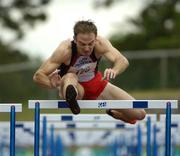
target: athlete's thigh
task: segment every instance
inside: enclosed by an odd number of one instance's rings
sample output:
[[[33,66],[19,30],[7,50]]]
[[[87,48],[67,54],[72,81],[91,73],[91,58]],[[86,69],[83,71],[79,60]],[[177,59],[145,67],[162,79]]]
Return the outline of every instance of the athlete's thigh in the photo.
[[[109,82],[101,94],[98,98],[98,99],[115,100],[134,100],[134,98],[125,91],[110,83]],[[124,115],[125,115],[126,118],[131,120],[132,119],[136,119],[140,120],[143,119],[145,115],[145,111],[142,109],[115,109],[118,111]]]
[[[84,91],[85,93],[83,86],[79,83],[77,83],[78,96],[77,97],[78,100],[83,99],[84,95]]]
[[[107,86],[105,88],[98,98],[99,99],[115,100],[130,100],[135,99],[125,91],[122,89],[108,82]]]
[[[77,76],[73,74],[69,73],[62,77],[61,82],[61,84],[59,88],[59,93],[60,97],[64,98],[65,100],[65,93],[66,87],[70,84],[72,84],[77,90],[78,94],[77,99],[82,99],[84,95],[84,90],[83,86],[79,83],[78,84]],[[68,78],[68,82],[67,80]]]

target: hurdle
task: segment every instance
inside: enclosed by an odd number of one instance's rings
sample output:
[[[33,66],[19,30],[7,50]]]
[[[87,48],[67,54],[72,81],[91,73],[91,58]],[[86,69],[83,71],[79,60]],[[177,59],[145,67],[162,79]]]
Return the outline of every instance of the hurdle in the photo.
[[[67,129],[79,130],[83,130],[88,128],[91,131],[95,129],[101,130],[105,128],[105,129],[112,130],[116,129],[118,130],[122,129],[123,130],[129,129],[129,124],[125,124],[125,123],[119,120],[115,119],[110,116],[103,114],[81,114],[77,115],[67,114],[40,114],[40,119],[41,123],[43,120],[43,127],[48,127],[47,129],[49,129],[50,130],[53,123],[54,127],[54,129],[58,130]],[[42,149],[43,153],[46,153],[47,146],[46,143],[46,128],[44,130],[43,128],[43,139],[42,143],[43,143]],[[144,121],[148,121],[148,118],[151,117],[152,119],[152,121],[157,121],[157,117],[156,114],[147,114],[147,116],[144,120]],[[52,123],[49,125],[48,124],[47,126],[46,121]],[[136,126],[135,124],[133,128],[135,131]]]
[[[0,104],[0,112],[10,112],[10,156],[15,156],[15,128],[16,116],[16,112],[22,112],[22,104],[18,103],[15,104],[11,103],[12,104],[8,103],[4,103]]]
[[[171,110],[173,108],[177,109],[178,101],[176,100],[79,100],[77,101],[81,109],[135,109],[133,108],[140,109],[164,109],[168,110],[167,114],[167,119],[168,139],[170,136],[169,137],[170,131],[170,119],[171,111],[168,111]],[[28,103],[29,109],[35,109],[35,115],[34,119],[35,125],[34,129],[35,129],[35,138],[34,156],[39,156],[39,137],[40,117],[40,109],[65,109],[69,108],[69,107],[65,100],[29,100]],[[169,139],[167,143],[169,143],[170,140]],[[170,150],[169,148],[166,149]],[[166,155],[169,156],[171,155]]]
[[[171,127],[175,128],[180,129],[180,114],[175,114],[171,115]],[[160,121],[164,122],[165,120],[166,122],[166,116],[163,114],[161,114],[160,117]],[[164,138],[168,141],[167,139],[169,138]],[[179,138],[179,137],[178,136],[178,138]],[[179,141],[179,143],[180,143],[180,142]]]
[[[53,141],[54,133],[55,130],[68,130],[68,129],[72,131],[87,130],[87,129],[91,131],[98,130],[104,130],[108,129],[109,130],[120,129],[124,129],[125,127],[125,123],[122,123],[122,121],[116,120],[114,121],[110,118],[113,123],[109,122],[111,121],[109,119],[105,124],[105,118],[104,120],[100,117],[107,116],[107,115],[100,114],[100,116],[98,115],[92,114],[92,118],[93,117],[98,121],[93,122],[93,119],[92,122],[87,118],[91,115],[89,114],[81,114],[77,116],[73,115],[65,115],[55,114],[57,115],[51,114],[41,114],[40,118],[43,123],[42,128],[43,126],[42,135],[43,135],[42,139],[42,155],[45,156],[47,152],[47,130],[50,131],[51,141],[51,145],[53,145]],[[74,132],[70,132],[69,134],[73,137],[74,136]],[[51,151],[53,151],[54,150],[52,146],[50,146]],[[73,121],[70,119],[76,119],[76,122],[75,120]],[[88,122],[83,122],[87,120],[85,119],[88,119]],[[48,123],[47,125],[46,121],[47,119]],[[100,119],[103,122],[99,122]],[[78,119],[78,121],[76,117],[80,118]],[[61,121],[62,118],[63,121]],[[84,119],[82,118],[85,117]],[[60,118],[61,115],[61,119]],[[54,116],[54,120],[53,118]]]
[[[40,114],[40,121],[44,122],[43,123],[43,131],[42,136],[43,134],[42,149],[42,155],[45,156],[47,152],[47,127],[50,129],[51,133],[51,137],[53,137],[54,128],[55,129],[66,129],[77,130],[92,129],[90,130],[99,129],[112,129],[119,128],[117,129],[124,128],[125,124],[121,121],[113,118],[107,115],[101,114],[81,114],[77,115],[67,114],[62,115],[60,114]],[[47,122],[51,122],[54,125],[52,130],[51,124],[49,125],[47,125]],[[105,120],[107,124],[108,122],[108,125],[103,123]],[[51,152],[53,148],[51,146]],[[51,138],[51,142],[53,142],[52,140]],[[91,122],[94,121],[93,123]]]
[[[45,117],[49,123],[50,122],[54,125],[54,129],[59,130],[67,129],[67,130],[72,128],[74,130],[82,130],[82,128],[89,128],[90,132],[92,129],[93,128],[100,128],[99,130],[102,128],[112,129],[117,128],[118,131],[119,129],[119,128],[111,125],[113,125],[111,122],[116,123],[122,123],[122,121],[115,119],[110,116],[109,116],[102,114],[81,114],[77,115],[67,114],[61,115],[63,114],[40,114],[40,121],[44,121],[43,120]],[[147,114],[145,119],[142,121],[148,121],[148,118],[151,117],[151,119],[154,123],[157,119],[157,118],[156,114]],[[120,128],[122,129],[127,129],[129,124],[123,124],[125,125]],[[105,126],[107,127],[102,127],[104,122],[108,123],[109,125],[109,128],[106,124]],[[72,123],[73,121],[73,124],[67,124],[67,126],[66,127],[64,123],[61,122]],[[46,145],[44,140],[46,140],[47,139],[43,139],[42,143]],[[51,124],[48,124],[48,129],[50,129]],[[83,123],[84,124],[79,124],[79,122]],[[43,130],[43,134],[47,134],[44,132]],[[46,149],[47,148],[42,148],[45,149],[44,151],[46,151]],[[112,124],[109,124],[110,122]],[[147,133],[148,135],[148,130]],[[99,122],[100,121],[102,122]],[[94,124],[95,123],[97,124]]]
[[[77,122],[86,122],[90,125],[87,126],[90,126],[89,129],[91,132],[93,126],[92,122],[95,123],[99,124],[100,127],[102,121],[103,122],[105,122],[105,120],[103,121],[103,118],[100,117],[110,117],[108,118],[104,118],[107,119],[107,123],[110,124],[108,128],[110,128],[112,127],[112,131],[114,127],[111,126],[112,125],[110,121],[117,123],[121,121],[117,120],[114,121],[112,117],[103,114],[97,115],[99,114],[92,114],[92,117],[91,114],[82,114],[78,115],[66,114],[40,114],[40,120],[42,121],[44,117],[46,117],[47,121],[52,123],[54,125],[54,129],[59,130],[61,130],[65,128],[77,128],[76,130],[80,130],[82,129],[77,129],[79,128],[79,123]],[[151,117],[151,121],[154,123],[157,119],[157,116],[152,114],[147,114],[147,122],[149,121],[148,118]],[[77,125],[70,127],[65,127],[63,126],[65,125],[60,122],[65,122],[69,123],[73,122],[77,123]],[[156,144],[153,144],[153,149],[157,149]],[[161,124],[161,127],[164,128],[165,124]],[[83,124],[81,124],[81,127],[87,128],[88,127],[83,126]],[[149,142],[150,144],[150,140],[147,139],[147,143]],[[147,155],[148,154],[150,155],[150,151],[149,153],[147,151]],[[128,125],[127,123],[125,126],[125,128],[127,128],[126,125]],[[95,126],[94,128],[98,128],[98,126],[97,127]],[[49,128],[47,129],[50,129],[50,126],[48,126]],[[93,119],[94,120],[89,120],[91,119],[90,118]],[[146,123],[144,122],[143,123],[142,125]],[[148,135],[148,131],[147,129],[147,133]],[[154,134],[153,136],[156,134],[154,133],[152,134]],[[140,125],[142,123],[141,121]],[[157,123],[159,125],[160,123]],[[155,138],[154,141],[156,141]],[[155,150],[152,151],[155,152]],[[173,114],[172,117],[173,119]],[[91,117],[89,118],[87,117]],[[99,122],[100,120],[101,122]],[[96,129],[98,130],[100,129]],[[117,130],[119,130],[118,128]]]

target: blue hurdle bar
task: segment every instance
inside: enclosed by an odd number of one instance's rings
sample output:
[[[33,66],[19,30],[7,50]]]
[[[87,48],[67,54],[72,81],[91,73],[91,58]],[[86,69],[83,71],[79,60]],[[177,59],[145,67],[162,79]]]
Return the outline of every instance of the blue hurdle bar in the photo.
[[[149,116],[147,119],[147,147],[146,148],[147,152],[147,156],[151,156],[151,119]]]
[[[137,156],[142,156],[142,133],[140,125],[138,125],[137,130]]]
[[[157,131],[156,124],[154,124],[153,129],[153,156],[157,156],[157,139],[156,141],[157,135]]]
[[[141,109],[166,109],[167,102],[168,103],[170,103],[172,109],[173,108],[178,108],[178,100],[78,100],[78,103],[81,109],[134,109],[132,108]],[[60,108],[64,109],[65,108],[69,108],[68,104],[63,100],[29,100],[28,102],[30,110],[35,108],[35,141],[34,156],[39,156],[39,136],[40,118],[40,109],[56,109]]]
[[[10,156],[15,156],[15,119],[16,121],[15,116],[15,106],[11,106],[11,111],[10,115],[11,113],[10,118]]]
[[[62,144],[60,135],[58,135],[56,141],[56,156],[63,156],[63,145]]]
[[[50,139],[50,154],[51,156],[55,156],[55,147],[54,134],[54,125],[51,125],[51,127],[50,132],[51,130]]]
[[[43,137],[42,140],[43,138],[42,147],[42,156],[47,156],[47,128],[46,117],[44,117],[43,120],[43,135],[42,133]]]
[[[166,132],[165,135],[166,133],[165,138],[165,156],[171,156],[171,103],[167,103],[166,116]]]
[[[36,105],[35,108],[35,120],[34,118],[35,122],[34,127],[35,131],[35,135],[34,140],[35,144],[34,149],[34,156],[39,156],[39,140],[40,136],[39,138],[40,132],[39,130],[40,126],[40,121],[39,123],[40,119],[40,104],[38,103],[34,104]]]
[[[22,112],[22,104],[18,104],[2,103],[4,104],[0,104],[0,112],[10,112],[10,147],[9,151],[10,149],[9,153],[10,151],[10,156],[15,156],[15,128],[16,116],[16,112]]]

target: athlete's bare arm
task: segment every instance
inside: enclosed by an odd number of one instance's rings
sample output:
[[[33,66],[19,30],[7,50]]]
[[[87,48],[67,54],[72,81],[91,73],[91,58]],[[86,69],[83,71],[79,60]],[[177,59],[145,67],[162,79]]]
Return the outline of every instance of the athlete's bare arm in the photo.
[[[48,59],[44,62],[36,72],[33,77],[33,80],[38,84],[43,87],[48,88],[55,88],[55,86],[51,83],[49,75],[52,73],[63,63],[67,64],[69,60],[70,56],[70,40],[67,40],[62,42]]]
[[[97,42],[96,47],[97,55],[102,55],[106,57],[109,61],[113,63],[113,67],[111,68],[106,69],[104,72],[104,77],[105,77],[109,80],[110,78],[114,78],[119,74],[121,73],[128,67],[129,63],[127,59],[115,48],[112,45],[107,39],[101,37],[97,37]]]

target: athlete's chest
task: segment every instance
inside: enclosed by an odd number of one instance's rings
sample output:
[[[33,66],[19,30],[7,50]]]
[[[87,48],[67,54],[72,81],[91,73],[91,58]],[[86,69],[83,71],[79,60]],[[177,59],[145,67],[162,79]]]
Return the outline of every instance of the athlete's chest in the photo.
[[[96,63],[96,61],[92,61],[94,60],[89,56],[81,56],[77,58],[73,65],[75,68],[80,68],[85,66],[90,65],[93,63]]]
[[[97,61],[94,61],[91,57],[85,56],[82,56],[78,57],[74,63],[75,64],[72,64],[69,70],[69,72],[71,72],[76,73],[81,81],[84,81],[89,80],[94,77],[94,73],[96,69],[97,63]]]
[[[74,62],[71,67],[75,69],[77,70],[75,71],[81,71],[79,70],[86,72],[88,72],[90,70],[94,70],[97,64],[97,61],[93,61],[93,59],[89,56],[81,56],[77,58]]]

